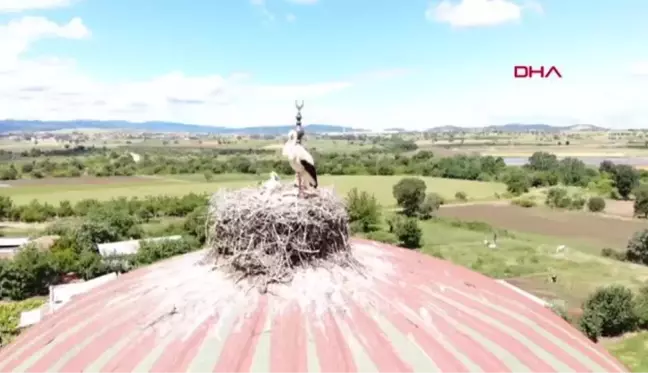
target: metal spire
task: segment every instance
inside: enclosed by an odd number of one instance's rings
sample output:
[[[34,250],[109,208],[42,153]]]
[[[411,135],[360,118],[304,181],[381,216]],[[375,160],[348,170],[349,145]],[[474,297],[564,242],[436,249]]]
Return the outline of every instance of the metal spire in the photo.
[[[296,100],[295,99],[295,104],[297,111],[296,120],[296,124],[295,129],[297,133],[297,142],[300,143],[304,135],[304,131],[303,129],[301,119],[302,121],[301,109],[302,109],[304,105],[304,101],[302,99],[301,104]]]

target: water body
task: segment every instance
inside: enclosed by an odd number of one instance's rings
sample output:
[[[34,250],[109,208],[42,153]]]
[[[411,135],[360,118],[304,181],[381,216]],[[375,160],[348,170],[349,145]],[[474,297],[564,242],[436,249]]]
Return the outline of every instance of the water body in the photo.
[[[576,158],[582,160],[585,164],[593,166],[598,166],[602,161],[608,160],[616,164],[625,164],[633,166],[643,166],[648,165],[648,157],[591,157],[587,156],[583,157],[576,156],[572,158]],[[502,157],[507,165],[516,166],[520,166],[528,163],[528,157]],[[561,159],[566,157],[557,157]]]

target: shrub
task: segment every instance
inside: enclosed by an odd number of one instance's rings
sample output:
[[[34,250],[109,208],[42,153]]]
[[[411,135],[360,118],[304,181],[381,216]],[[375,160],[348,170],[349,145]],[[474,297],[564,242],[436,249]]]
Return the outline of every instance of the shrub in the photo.
[[[393,232],[392,233],[398,238],[399,246],[411,249],[420,248],[422,244],[421,240],[422,238],[422,232],[417,219],[409,217],[407,218],[393,219],[390,228]]]
[[[572,210],[582,210],[585,205],[587,201],[584,197],[580,196],[575,196],[571,201],[571,202],[568,208]]]
[[[600,212],[605,210],[606,204],[604,199],[600,197],[592,197],[587,201],[588,210],[592,212]]]
[[[348,194],[346,199],[347,205],[347,209],[349,216],[349,220],[356,232],[369,232],[377,230],[380,223],[381,213],[381,208],[376,197],[372,194],[365,191],[359,192],[357,188],[353,188]]]
[[[205,243],[206,237],[206,231],[205,227],[207,214],[207,206],[199,206],[190,213],[188,214],[183,223],[183,230],[188,234],[194,237],[201,245]]]
[[[522,207],[527,208],[535,207],[537,204],[537,202],[529,198],[525,197],[520,197],[513,199],[511,202],[511,204]]]
[[[509,173],[505,179],[505,183],[507,186],[507,192],[513,195],[518,196],[527,192],[528,192],[531,185],[529,177],[526,172],[518,169],[515,169]]]
[[[570,206],[572,202],[568,196],[568,192],[565,188],[557,187],[553,187],[549,189],[546,197],[545,204],[550,207],[555,208],[566,208]]]
[[[418,213],[419,209],[425,198],[426,184],[422,179],[409,177],[401,179],[393,188],[393,194],[398,204],[403,210],[404,214],[411,217],[416,215]]]
[[[644,329],[648,329],[648,285],[643,285],[639,290],[636,295],[635,302],[635,313],[637,316],[637,323],[639,328]]]
[[[419,209],[419,213],[421,218],[425,220],[431,218],[436,212],[443,203],[443,198],[439,194],[435,193],[429,193],[426,197],[424,201],[421,205]]]
[[[466,193],[462,191],[459,191],[455,193],[455,199],[459,200],[460,201],[467,201],[468,198]]]
[[[7,345],[17,336],[20,330],[18,328],[21,313],[27,311],[40,307],[45,303],[45,299],[29,299],[24,301],[16,302],[0,303],[0,347]]]
[[[178,255],[184,254],[190,252],[199,248],[196,241],[188,237],[183,237],[182,239],[176,240],[142,241],[136,255],[135,254],[134,263],[136,265],[145,265],[149,264]]]
[[[620,252],[611,248],[603,248],[601,251],[601,256],[621,261],[625,261],[626,259],[626,253],[622,252]]]
[[[648,215],[648,185],[644,184],[634,189],[635,200],[633,204],[634,212],[634,216],[641,216],[647,219]]]
[[[648,265],[648,228],[643,230],[635,233],[628,243],[627,246],[626,256],[628,261]]]
[[[597,289],[594,293],[590,295],[583,305],[583,316],[581,319],[581,326],[589,337],[605,336],[606,337],[617,336],[635,329],[638,321],[635,311],[634,296],[631,290],[626,287],[619,285],[613,285]]]

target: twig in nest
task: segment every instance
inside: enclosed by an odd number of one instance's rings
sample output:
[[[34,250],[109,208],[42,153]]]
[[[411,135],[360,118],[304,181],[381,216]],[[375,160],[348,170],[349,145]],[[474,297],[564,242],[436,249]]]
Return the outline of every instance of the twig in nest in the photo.
[[[343,201],[330,190],[320,189],[313,191],[306,200],[297,198],[295,189],[291,186],[282,186],[274,189],[250,188],[231,191],[220,191],[211,197],[206,226],[207,246],[209,250],[208,258],[218,264],[218,268],[229,272],[240,280],[245,278],[261,289],[267,288],[268,283],[287,282],[293,279],[295,268],[307,266],[321,266],[334,265],[358,268],[359,264],[354,260],[350,250],[348,215]]]

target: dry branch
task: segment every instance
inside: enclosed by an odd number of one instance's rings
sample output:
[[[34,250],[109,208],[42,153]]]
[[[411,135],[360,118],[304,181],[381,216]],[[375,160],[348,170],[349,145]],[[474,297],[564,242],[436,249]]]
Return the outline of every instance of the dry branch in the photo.
[[[273,188],[248,188],[230,191],[222,190],[212,196],[207,218],[207,247],[209,251],[208,259],[214,261],[219,269],[226,271],[239,280],[245,278],[257,285],[263,292],[269,283],[286,282],[292,280],[295,269],[307,266],[325,267],[329,265],[350,266],[357,266],[350,251],[348,215],[343,201],[332,190],[320,189],[310,191],[304,199],[298,198],[296,187],[283,185]]]

